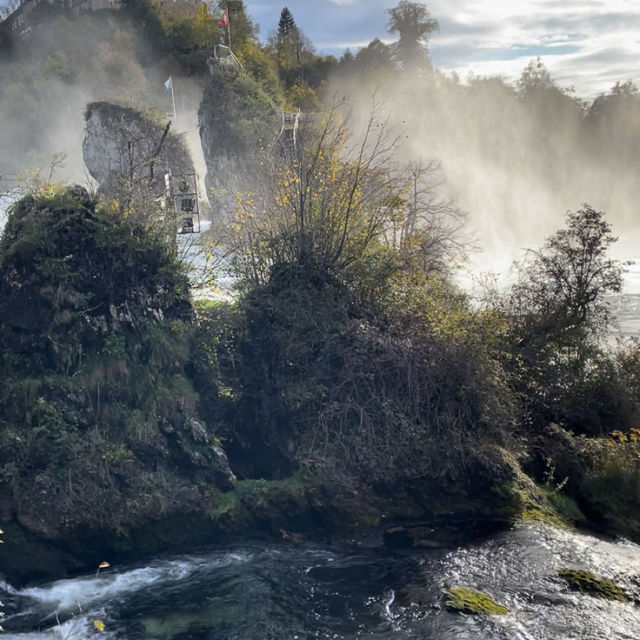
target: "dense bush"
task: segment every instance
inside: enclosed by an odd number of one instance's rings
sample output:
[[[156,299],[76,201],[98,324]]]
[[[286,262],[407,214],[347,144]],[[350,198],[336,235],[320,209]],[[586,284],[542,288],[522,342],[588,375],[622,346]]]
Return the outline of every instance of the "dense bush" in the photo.
[[[616,240],[603,214],[586,205],[582,210],[567,213],[566,226],[549,237],[542,249],[530,251],[527,260],[519,266],[519,279],[510,291],[504,312],[512,318],[511,336],[516,384],[527,399],[533,422],[541,426],[553,420],[571,424],[577,431],[601,433],[611,429],[604,423],[621,418],[622,402],[612,380],[615,363],[600,347],[609,326],[608,295],[621,291],[622,268],[608,256],[608,249]]]

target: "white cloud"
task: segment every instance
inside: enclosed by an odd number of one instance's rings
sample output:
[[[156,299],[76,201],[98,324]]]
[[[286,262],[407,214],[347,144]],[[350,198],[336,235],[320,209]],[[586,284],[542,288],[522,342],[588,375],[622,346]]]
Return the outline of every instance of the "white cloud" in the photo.
[[[434,0],[430,5],[434,15],[441,20],[441,34],[434,36],[431,49],[435,64],[444,71],[454,70],[464,78],[469,72],[479,75],[501,75],[515,80],[530,59],[539,55],[560,85],[574,85],[581,96],[592,96],[611,87],[617,80],[640,79],[640,72],[637,61],[640,57],[640,3],[621,0],[578,0],[562,3],[555,0],[512,0],[505,2],[498,0],[460,0],[454,7],[446,0]]]

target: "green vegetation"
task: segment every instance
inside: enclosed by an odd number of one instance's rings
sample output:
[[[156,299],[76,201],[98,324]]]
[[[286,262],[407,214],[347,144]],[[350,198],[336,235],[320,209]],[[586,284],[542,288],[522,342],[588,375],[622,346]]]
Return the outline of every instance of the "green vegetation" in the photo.
[[[83,526],[116,529],[134,524],[142,517],[194,507],[199,499],[199,484],[230,488],[233,477],[213,445],[213,436],[197,422],[197,396],[185,373],[190,358],[189,339],[192,314],[186,277],[162,234],[152,232],[137,220],[96,202],[80,187],[68,189],[51,188],[28,196],[13,205],[0,245],[0,487],[3,503],[44,535]]]
[[[390,33],[396,33],[400,36],[397,45],[397,56],[403,69],[421,73],[431,70],[431,65],[426,44],[431,34],[439,28],[438,22],[432,18],[425,5],[407,0],[401,0],[397,6],[386,11],[390,16],[388,28]]]
[[[496,603],[494,599],[489,595],[463,586],[455,586],[443,591],[444,595],[446,596],[445,605],[449,610],[460,613],[471,614],[479,614],[502,615],[509,613],[508,608],[503,605]]]
[[[370,149],[387,148],[384,129],[373,118],[358,139],[348,123],[335,109],[303,133],[295,162],[274,158],[254,178],[252,191],[239,194],[224,237],[236,250],[230,261],[240,294],[236,301],[205,311],[209,335],[199,334],[217,366],[218,388],[226,390],[215,417],[234,467],[249,478],[285,478],[302,464],[337,487],[370,485],[377,496],[398,495],[409,486],[415,495],[428,494],[432,509],[446,490],[451,506],[500,517],[543,520],[562,527],[591,521],[634,536],[635,492],[621,488],[632,472],[632,431],[624,452],[605,440],[607,424],[628,430],[638,416],[637,392],[628,383],[638,378],[634,347],[614,355],[599,347],[608,323],[606,296],[619,290],[622,271],[606,254],[614,239],[603,214],[588,206],[567,215],[566,224],[520,266],[520,279],[504,296],[496,295],[478,308],[452,284],[450,265],[458,259],[460,248],[453,239],[463,219],[457,210],[434,198],[432,170],[413,165],[400,168],[382,153],[370,154]],[[597,496],[621,471],[615,465],[626,468],[616,489],[628,516],[625,524]],[[552,443],[548,426],[553,419],[562,425],[562,446]],[[591,454],[605,446],[609,456]],[[514,444],[522,436],[526,446]]]
[[[350,509],[352,520],[374,526],[385,512],[419,517],[456,512],[495,520],[540,519],[556,524],[589,522],[638,538],[640,493],[640,346],[632,343],[614,354],[601,346],[608,324],[607,295],[620,291],[621,268],[607,256],[615,239],[603,213],[587,205],[567,215],[565,225],[520,264],[520,277],[512,289],[475,304],[451,277],[465,254],[462,212],[439,194],[440,175],[434,163],[397,163],[399,148],[374,107],[367,122],[352,122],[339,104],[322,104],[323,87],[334,67],[348,83],[357,77],[420,79],[429,94],[426,109],[440,109],[439,91],[451,91],[472,108],[486,99],[484,81],[436,89],[426,44],[437,24],[422,5],[404,1],[390,11],[390,30],[400,38],[393,46],[378,41],[340,62],[314,54],[289,11],[282,11],[275,38],[263,47],[241,1],[230,2],[232,47],[248,72],[206,61],[225,34],[207,9],[164,11],[145,1],[127,0],[122,14],[133,20],[110,30],[98,19],[85,21],[100,54],[92,58],[85,42],[47,42],[23,67],[38,69],[34,87],[24,92],[23,81],[0,82],[0,96],[12,116],[25,111],[41,118],[52,94],[60,101],[90,75],[141,95],[151,87],[143,71],[149,54],[136,38],[151,44],[161,99],[167,69],[207,81],[199,114],[202,140],[219,218],[213,233],[226,251],[223,262],[237,289],[232,301],[192,305],[188,282],[171,238],[145,214],[161,207],[131,198],[103,203],[79,188],[58,188],[39,178],[34,192],[13,204],[0,244],[0,498],[28,529],[50,538],[79,527],[129,532],[155,518],[195,512],[217,531],[290,529],[292,521],[308,531],[319,522],[344,526]],[[621,86],[594,104],[588,114],[554,84],[541,63],[531,63],[515,87],[500,86],[502,104],[547,123],[549,103],[566,112],[598,142],[600,126],[636,97],[632,87]],[[302,121],[293,151],[275,146],[282,108],[322,111]],[[484,595],[456,586],[448,591],[448,606],[466,611],[507,612]],[[38,142],[24,123],[27,146]],[[9,149],[14,132],[0,132]],[[64,34],[62,18],[49,28]],[[91,102],[88,115],[107,105]]]
[[[263,511],[268,504],[267,512],[271,509],[278,510],[288,503],[293,506],[296,512],[306,508],[307,492],[311,491],[313,484],[310,478],[306,478],[297,473],[284,480],[249,479],[238,481],[232,490],[217,494],[214,499],[214,505],[209,509],[208,514],[213,520],[219,520],[223,522],[232,521],[243,517],[249,519],[248,512]],[[273,522],[271,526],[277,524]]]
[[[585,593],[595,597],[611,600],[615,600],[623,602],[629,602],[629,598],[618,584],[612,579],[596,575],[590,571],[564,568],[558,571],[558,575],[568,584],[571,589]]]
[[[520,276],[507,301],[507,308],[515,319],[513,323],[514,360],[520,364],[524,375],[521,387],[531,402],[530,410],[534,420],[542,424],[563,421],[579,432],[586,432],[609,418],[597,414],[611,409],[603,376],[610,378],[614,373],[606,355],[598,348],[608,325],[608,310],[606,295],[620,291],[622,279],[621,267],[607,256],[608,249],[615,240],[603,214],[587,206],[578,212],[567,213],[567,226],[550,237],[542,250],[530,252],[529,258],[520,268]]]
[[[549,465],[553,468],[555,477],[560,479],[549,495],[549,500],[554,507],[567,521],[581,524],[588,522],[609,532],[622,534],[637,540],[640,517],[637,506],[639,497],[640,482],[638,460],[638,431],[632,427],[628,432],[615,431],[608,437],[577,436],[557,425],[551,425],[543,430],[534,445],[535,450],[545,452],[547,471],[542,473],[543,478],[548,473]],[[529,472],[537,478],[541,472],[535,463]]]

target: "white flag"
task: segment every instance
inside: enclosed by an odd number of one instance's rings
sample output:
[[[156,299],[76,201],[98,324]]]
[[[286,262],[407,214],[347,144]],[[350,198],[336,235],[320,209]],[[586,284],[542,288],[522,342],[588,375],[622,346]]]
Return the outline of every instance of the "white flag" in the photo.
[[[173,88],[172,81],[172,77],[170,76],[164,84],[167,90],[171,90]]]

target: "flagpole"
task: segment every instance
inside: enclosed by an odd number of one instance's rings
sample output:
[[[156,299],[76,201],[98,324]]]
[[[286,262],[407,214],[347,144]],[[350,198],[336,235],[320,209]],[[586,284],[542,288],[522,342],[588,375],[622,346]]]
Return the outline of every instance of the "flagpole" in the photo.
[[[172,101],[174,116],[175,125],[176,133],[177,133],[178,126],[177,117],[177,112],[176,107],[173,80],[171,76],[171,89]]]
[[[227,17],[227,36],[228,46],[230,50],[231,48],[230,27],[230,17],[229,8],[229,4],[227,1],[226,5]]]

